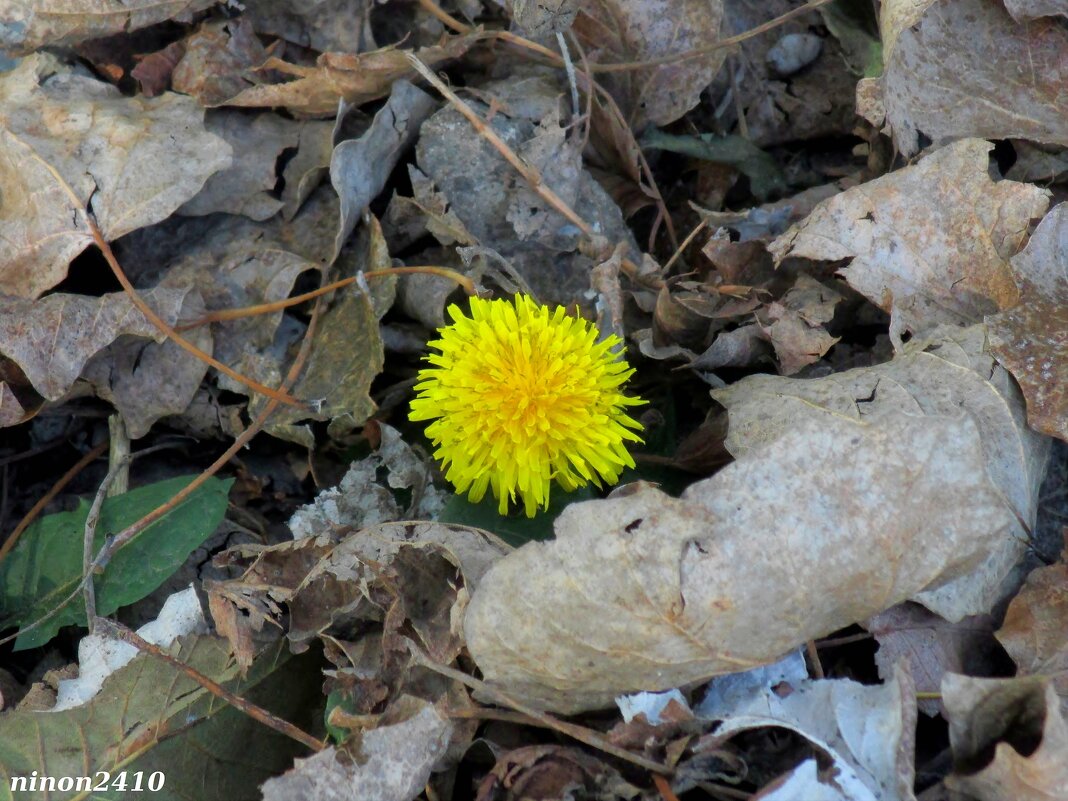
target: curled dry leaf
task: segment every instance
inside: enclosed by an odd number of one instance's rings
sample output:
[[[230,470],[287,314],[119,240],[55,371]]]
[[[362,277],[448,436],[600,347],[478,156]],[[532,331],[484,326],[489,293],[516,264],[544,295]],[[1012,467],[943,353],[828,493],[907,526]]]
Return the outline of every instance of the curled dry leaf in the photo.
[[[1068,797],[1068,727],[1052,684],[1046,678],[981,679],[949,674],[942,683],[943,699],[948,712],[950,741],[954,755],[955,771],[944,781],[950,789],[984,801],[1058,801]]]
[[[1056,16],[1017,23],[999,0],[889,0],[881,5],[881,28],[884,40],[883,102],[896,145],[907,157],[919,151],[919,132],[938,142],[957,137],[1015,138],[1068,145],[1068,121],[1061,109],[1061,89],[1068,80],[1068,64],[1062,56],[1068,48],[1068,30]],[[1056,4],[1063,14],[1063,4]]]
[[[6,145],[0,166],[5,183],[5,216],[0,222],[0,238],[11,244],[0,256],[0,290],[5,294],[35,298],[64,278],[69,260],[92,241],[76,209],[89,203],[105,237],[110,240],[164,219],[199,191],[209,176],[231,164],[231,146],[203,128],[204,112],[192,99],[170,93],[152,99],[123,97],[115,87],[71,70],[49,54],[36,54],[23,60],[14,70],[0,75],[0,105],[5,109],[0,128]],[[76,204],[61,184],[69,186]]]
[[[1042,221],[1024,250],[1011,260],[1020,294],[1020,304],[987,319],[991,352],[1009,370],[1020,385],[1027,400],[1028,423],[1036,430],[1068,441],[1068,261],[1068,204],[1062,203],[1054,208]]]
[[[963,414],[976,421],[986,457],[983,469],[1003,495],[1005,511],[1015,522],[1001,531],[999,539],[987,541],[990,549],[981,568],[960,580],[920,594],[913,598],[948,620],[958,620],[967,615],[987,612],[1004,591],[1002,585],[1026,550],[1027,534],[1037,514],[1037,496],[1047,460],[1049,441],[1026,428],[1022,397],[1006,371],[998,367],[984,350],[984,330],[981,325],[965,329],[945,329],[938,338],[910,341],[904,352],[890,362],[809,380],[800,380],[761,375],[752,376],[711,394],[729,410],[729,433],[725,446],[739,459],[755,448],[772,445],[802,421],[818,422],[836,419],[875,420],[899,413],[953,417]],[[943,480],[956,482],[956,474],[946,473]]]
[[[602,707],[624,692],[664,689],[770,662],[797,645],[870,616],[927,588],[948,582],[978,567],[1015,521],[987,476],[979,433],[971,419],[894,414],[866,423],[839,416],[799,423],[768,447],[754,450],[709,479],[691,485],[678,500],[644,484],[610,499],[569,505],[555,521],[556,540],[529,543],[492,566],[476,590],[464,621],[468,648],[487,680],[540,706],[566,712]]]
[[[1041,217],[1047,209],[1049,193],[1032,185],[990,179],[988,166],[991,144],[983,140],[966,139],[935,152],[917,164],[850,189],[820,203],[807,218],[771,243],[769,249],[778,264],[788,256],[827,261],[851,260],[840,272],[852,287],[894,316],[892,331],[922,331],[940,323],[964,324],[982,321],[983,315],[1016,305],[1018,293],[1009,268],[1009,259],[1023,247],[1030,221]]]
[[[706,46],[718,38],[724,14],[721,0],[654,0],[635,4],[621,0],[594,0],[582,4],[572,29],[589,55],[590,60],[603,63],[640,62],[665,57]],[[599,80],[613,95],[628,123],[638,132],[648,125],[665,125],[677,119],[698,104],[701,93],[720,70],[727,49],[718,49],[702,56],[639,69],[601,75]]]
[[[1031,573],[1020,592],[1009,605],[1001,628],[995,634],[1018,667],[1018,675],[1025,676],[1041,675],[1051,677],[1052,685],[1060,697],[1062,710],[1068,713],[1068,590],[1068,565],[1064,561],[1035,570]]]
[[[0,0],[0,46],[10,55],[26,55],[42,47],[66,47],[87,40],[131,31],[171,19],[187,19],[194,13],[216,4],[217,0],[37,0],[31,3],[20,0]]]
[[[331,116],[337,113],[339,100],[357,106],[388,95],[395,80],[412,76],[414,72],[405,51],[394,47],[387,47],[360,54],[328,52],[319,56],[314,67],[287,62],[272,56],[260,68],[264,70],[274,70],[292,79],[283,83],[252,86],[225,100],[218,100],[215,105],[250,107],[283,107],[296,114],[307,116]],[[462,56],[482,35],[477,32],[458,36],[444,37],[439,44],[417,50],[414,55],[431,68],[444,61]]]

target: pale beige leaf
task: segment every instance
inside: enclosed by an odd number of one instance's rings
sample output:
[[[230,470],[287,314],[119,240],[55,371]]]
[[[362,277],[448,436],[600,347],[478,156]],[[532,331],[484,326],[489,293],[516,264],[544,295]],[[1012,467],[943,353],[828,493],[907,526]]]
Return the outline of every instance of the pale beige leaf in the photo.
[[[890,362],[806,381],[757,374],[711,394],[729,410],[728,450],[739,459],[755,448],[773,444],[801,422],[839,419],[874,420],[899,413],[951,417],[965,414],[975,421],[982,437],[986,471],[1002,494],[1014,522],[993,545],[982,568],[959,581],[919,595],[915,599],[948,620],[958,620],[967,615],[987,612],[1003,591],[1002,584],[1026,550],[1026,528],[1033,525],[1037,511],[1037,496],[1047,459],[1049,440],[1027,429],[1022,398],[1010,376],[984,350],[984,327],[974,326],[967,329],[946,329],[930,340],[912,340],[904,352]],[[952,473],[942,477],[949,484],[957,479]]]
[[[25,55],[43,47],[64,47],[86,40],[127,32],[178,17],[188,18],[192,13],[214,6],[218,0],[0,0],[0,48],[12,55]]]
[[[883,78],[885,109],[897,145],[907,157],[920,150],[919,132],[938,143],[958,137],[1017,138],[1048,143],[1068,144],[1068,120],[1063,112],[1063,87],[1068,79],[1068,64],[1062,56],[1068,47],[1068,30],[1058,16],[1016,22],[1000,0],[888,0],[881,5],[885,68]]]
[[[1010,679],[982,679],[950,674],[943,681],[942,691],[950,726],[950,741],[954,754],[955,772],[945,779],[948,788],[982,801],[1062,801],[1068,797],[1068,725],[1061,711],[1055,691],[1048,679],[1034,677]]]
[[[927,588],[944,584],[976,568],[1015,521],[986,475],[978,430],[968,417],[912,417],[897,413],[867,423],[836,416],[798,424],[771,445],[748,454],[709,479],[693,484],[677,500],[645,484],[632,487],[609,499],[569,505],[555,522],[556,540],[529,543],[490,567],[475,592],[464,623],[468,648],[487,680],[540,706],[567,713],[606,705],[619,694],[641,690],[660,690],[771,662],[797,645],[868,617]]]
[[[594,0],[582,4],[572,30],[586,48],[591,61],[606,63],[649,61],[702,47],[719,38],[724,14],[721,0],[649,0],[639,3],[622,0]],[[664,125],[674,121],[698,104],[701,94],[719,70],[728,51],[720,49],[702,56],[639,69],[601,75],[598,81],[612,93],[631,127],[638,132],[650,124]]]
[[[777,263],[790,256],[825,261],[851,260],[840,272],[853,288],[894,316],[893,331],[922,331],[940,323],[969,323],[981,321],[983,315],[1015,305],[1019,297],[1008,262],[1023,246],[1030,221],[1045,214],[1050,193],[1029,184],[991,180],[988,169],[990,142],[968,138],[933,153],[919,163],[845,191],[819,204],[805,220],[797,224],[768,246]]]
[[[1020,304],[987,319],[991,353],[1009,370],[1020,385],[1027,400],[1028,423],[1036,430],[1068,441],[1068,260],[1068,204],[1062,203],[1054,208],[1042,221],[1024,250],[1011,260],[1020,292]]]
[[[110,240],[164,219],[199,191],[208,177],[231,163],[231,146],[203,128],[204,111],[190,99],[170,92],[152,99],[123,97],[115,87],[74,71],[46,53],[25,58],[14,70],[0,74],[0,128],[17,161],[0,160],[0,169],[10,175],[23,162],[27,169],[13,181],[14,213],[0,218],[0,241],[10,240],[16,247],[0,251],[0,292],[34,298],[63,278],[68,261],[91,241],[79,214],[73,210],[89,203],[106,239]]]

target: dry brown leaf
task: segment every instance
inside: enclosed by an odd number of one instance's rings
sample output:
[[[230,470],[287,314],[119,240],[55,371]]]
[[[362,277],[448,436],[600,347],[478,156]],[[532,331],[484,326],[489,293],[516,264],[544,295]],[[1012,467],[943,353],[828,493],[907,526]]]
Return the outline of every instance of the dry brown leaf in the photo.
[[[911,340],[904,352],[890,362],[809,380],[801,380],[762,375],[751,376],[711,394],[729,409],[730,424],[726,447],[739,459],[755,448],[772,444],[804,420],[815,422],[840,418],[871,420],[899,413],[953,417],[964,414],[976,420],[986,456],[985,471],[1001,491],[1013,523],[992,546],[983,566],[967,577],[913,598],[948,620],[987,612],[1005,591],[1004,583],[1025,551],[1029,527],[1033,526],[1037,510],[1037,497],[1047,458],[1049,441],[1026,427],[1022,398],[1011,377],[984,350],[984,328],[975,326],[967,329],[946,329],[930,340]]]
[[[1065,257],[1068,252],[1068,204],[1062,203],[1054,208],[1042,221],[1024,250],[1011,260],[1020,293],[1020,304],[987,319],[991,352],[1009,370],[1020,385],[1027,400],[1028,422],[1036,430],[1068,441],[1068,268]]]
[[[594,0],[582,4],[572,28],[593,62],[609,63],[646,61],[702,47],[719,38],[723,15],[722,0],[650,0],[640,3],[617,0]],[[720,49],[703,56],[657,66],[601,75],[598,81],[610,91],[633,130],[640,131],[650,124],[665,125],[677,119],[698,104],[701,93],[711,82],[723,63],[727,50]]]
[[[468,648],[487,680],[535,704],[566,713],[602,707],[624,692],[665,689],[774,661],[797,645],[868,617],[929,587],[945,584],[977,567],[1015,522],[986,473],[978,429],[969,418],[917,417],[896,414],[866,424],[840,416],[798,424],[772,444],[741,458],[709,479],[693,484],[677,500],[645,484],[606,500],[572,504],[555,521],[556,540],[529,543],[490,567],[475,592],[464,623]]]
[[[357,106],[388,95],[394,80],[413,76],[414,72],[405,51],[394,47],[386,47],[371,52],[359,54],[328,52],[319,56],[314,67],[290,63],[275,57],[269,58],[260,68],[276,71],[293,79],[281,84],[262,84],[247,88],[227,99],[215,101],[215,105],[250,107],[283,107],[296,114],[311,116],[332,116],[337,113],[339,101],[343,100],[350,105]],[[429,67],[463,55],[482,35],[478,32],[469,34],[445,37],[439,44],[417,50],[414,55]]]
[[[0,24],[2,49],[10,55],[25,55],[43,47],[65,47],[90,39],[127,32],[175,18],[187,19],[194,13],[216,4],[217,0],[32,0],[0,0]]]
[[[91,242],[75,204],[58,185],[65,181],[82,205],[89,202],[104,235],[109,240],[164,219],[199,191],[209,176],[231,164],[231,146],[203,129],[203,111],[191,99],[170,93],[152,99],[123,97],[117,88],[73,71],[48,54],[38,54],[24,59],[14,70],[0,74],[0,118],[6,155],[0,161],[5,181],[5,216],[0,222],[0,238],[14,244],[0,255],[0,292],[34,298],[63,279],[69,260]]]
[[[864,624],[879,644],[875,657],[880,676],[888,681],[899,663],[907,666],[918,693],[939,694],[942,680],[947,672],[966,672],[976,675],[991,675],[998,667],[993,657],[998,647],[992,636],[996,620],[990,615],[972,616],[955,623],[946,621],[917,604],[905,603],[880,613]],[[938,698],[926,697],[916,699],[920,711],[932,716],[942,713],[942,704]]]
[[[262,35],[276,36],[298,45],[320,51],[364,52],[375,47],[368,13],[374,5],[368,0],[258,0],[245,6],[243,18],[250,20],[256,32]]]
[[[895,142],[906,156],[919,151],[919,131],[937,142],[959,137],[1015,138],[1068,145],[1068,120],[1061,110],[1061,89],[1068,80],[1068,65],[1062,55],[1068,48],[1068,31],[1056,16],[1016,23],[999,0],[889,0],[881,5],[881,28],[884,38],[883,100]]]
[[[1054,689],[1048,680],[1037,677],[1009,679],[978,679],[949,673],[943,683],[942,690],[950,725],[950,740],[954,755],[955,771],[944,781],[949,788],[983,801],[1062,801],[1068,797],[1068,726],[1062,713]]]
[[[262,46],[249,22],[243,17],[237,20],[207,23],[183,41],[184,53],[174,68],[171,76],[172,86],[176,91],[193,96],[203,105],[220,104],[243,90],[260,82],[254,72],[269,56],[269,51]]]
[[[0,353],[18,365],[35,390],[48,400],[56,400],[67,392],[82,372],[88,360],[123,335],[162,341],[164,336],[134,306],[125,293],[113,293],[98,297],[63,294],[54,294],[35,301],[12,297],[0,298]],[[143,294],[144,298],[168,324],[174,325],[179,318],[184,304],[194,298],[199,306],[199,297],[189,289],[151,289]]]
[[[1001,628],[995,634],[1018,667],[1018,675],[1025,676],[1037,675],[1050,677],[1053,686],[1060,697],[1062,709],[1068,714],[1068,564],[1061,562],[1032,571],[1019,594],[1010,603]]]
[[[851,286],[894,316],[892,330],[899,334],[903,330],[922,331],[940,323],[964,324],[981,321],[983,315],[1016,305],[1018,293],[1009,268],[1009,260],[1023,246],[1031,219],[1040,218],[1047,209],[1049,193],[1032,185],[990,180],[988,166],[991,143],[968,138],[935,152],[917,164],[847,190],[819,204],[811,214],[768,246],[777,263],[790,256],[827,261],[852,260],[841,272]]]

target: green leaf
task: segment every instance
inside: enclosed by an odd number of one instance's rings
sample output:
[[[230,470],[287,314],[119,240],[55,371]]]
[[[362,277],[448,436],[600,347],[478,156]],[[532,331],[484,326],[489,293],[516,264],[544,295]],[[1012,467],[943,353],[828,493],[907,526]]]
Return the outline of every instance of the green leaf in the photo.
[[[102,575],[96,577],[97,614],[107,615],[148,595],[163,583],[213,532],[224,515],[231,480],[210,479],[174,510],[145,529],[114,556]],[[72,593],[81,581],[84,527],[91,504],[83,499],[76,510],[44,516],[32,525],[0,566],[0,627],[22,626],[43,617]],[[193,479],[187,475],[149,485],[103,501],[93,549],[97,552],[108,537],[126,528],[174,496]],[[49,641],[63,625],[87,625],[83,600],[79,595],[41,625],[17,637],[15,650],[37,647]]]
[[[0,717],[0,801],[72,801],[77,798],[98,801],[138,798],[155,801],[258,801],[260,783],[290,767],[294,756],[309,756],[307,748],[250,718],[201,687],[169,663],[148,655],[140,655],[106,679],[99,693],[85,704],[63,711],[9,711]],[[319,651],[293,658],[282,639],[264,649],[243,679],[226,641],[222,637],[190,635],[170,649],[176,657],[233,692],[306,730],[314,723],[322,704]],[[97,771],[108,771],[113,782],[125,770],[127,793],[116,783],[104,791],[91,793],[12,791],[11,777],[29,777],[35,770],[38,776],[103,778]],[[160,793],[143,791],[152,773],[162,773],[166,781]],[[142,772],[142,793],[131,791],[137,772]]]
[[[664,150],[708,161],[727,165],[737,169],[749,178],[751,191],[756,198],[763,200],[774,194],[783,194],[788,186],[778,164],[771,156],[744,137],[734,135],[720,136],[705,134],[694,136],[679,136],[665,133],[659,130],[652,130],[643,137],[640,144],[643,148]]]
[[[846,60],[853,72],[864,77],[878,77],[883,72],[882,55],[882,46],[879,36],[877,17],[871,0],[834,0],[836,1],[820,8],[819,11],[827,28],[838,40]]]
[[[492,532],[509,544],[517,547],[531,540],[547,540],[553,537],[553,521],[568,504],[598,497],[590,486],[582,487],[570,493],[565,493],[554,485],[550,497],[548,511],[538,513],[532,518],[527,518],[520,509],[505,516],[498,514],[498,501],[489,493],[477,504],[470,503],[465,497],[457,495],[451,498],[437,517],[438,522],[459,524],[483,529]]]

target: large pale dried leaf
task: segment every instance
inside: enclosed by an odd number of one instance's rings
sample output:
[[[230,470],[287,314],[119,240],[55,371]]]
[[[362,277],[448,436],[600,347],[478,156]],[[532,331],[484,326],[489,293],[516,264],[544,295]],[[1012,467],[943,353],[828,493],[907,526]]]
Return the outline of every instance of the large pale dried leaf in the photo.
[[[63,711],[16,711],[0,714],[0,768],[5,776],[30,776],[32,771],[45,776],[94,776],[96,771],[109,771],[112,777],[125,768],[132,779],[134,772],[164,771],[166,797],[224,801],[249,797],[249,789],[285,768],[302,748],[293,741],[261,725],[210,693],[167,662],[142,654],[106,679],[99,693],[88,703]],[[240,678],[225,642],[219,637],[189,636],[171,650],[178,659],[249,700],[265,706],[286,719],[305,726],[319,690],[304,661],[292,659],[284,648],[274,645],[261,654],[245,678]],[[74,795],[25,791],[14,795],[22,801],[45,801]]]
[[[368,13],[372,5],[368,0],[258,0],[245,7],[243,19],[249,19],[257,33],[280,37],[290,42],[319,51],[363,52],[375,47]]]
[[[883,686],[869,687],[847,679],[804,681],[794,685],[789,693],[780,693],[768,687],[758,696],[730,711],[709,742],[716,747],[740,733],[766,727],[786,728],[797,732],[833,765],[833,780],[819,780],[813,771],[807,776],[798,795],[781,795],[782,801],[818,798],[832,787],[837,787],[844,794],[826,796],[854,801],[914,801],[913,791],[916,712],[913,683],[907,671],[897,667]],[[797,771],[806,771],[804,762]]]
[[[719,38],[723,14],[722,0],[654,0],[638,3],[621,0],[595,0],[582,4],[572,29],[587,50],[591,61],[604,63],[647,61],[703,47]],[[720,49],[706,55],[651,67],[601,75],[600,82],[612,93],[632,128],[639,131],[650,124],[665,125],[677,119],[698,104],[701,93],[713,79],[723,62],[727,51]]]
[[[244,89],[235,96],[215,104],[248,107],[284,107],[295,113],[310,116],[324,116],[336,114],[340,99],[354,107],[387,96],[394,80],[414,76],[414,71],[404,50],[388,47],[362,54],[328,52],[320,55],[314,67],[289,63],[272,56],[261,67],[276,71],[293,79],[281,84],[262,84]],[[417,50],[414,54],[426,65],[432,67],[446,60],[460,57],[480,38],[478,33],[445,37],[439,44]]]
[[[999,0],[889,0],[881,5],[884,57],[883,95],[887,116],[897,146],[908,156],[919,150],[919,132],[936,141],[959,137],[1018,138],[1047,143],[1068,144],[1068,120],[1061,111],[1062,88],[1068,79],[1068,64],[1062,56],[1068,48],[1068,31],[1057,17],[1016,22]]]
[[[1024,251],[1012,259],[1012,265],[1020,291],[1020,304],[987,319],[991,352],[1009,370],[1020,385],[1027,400],[1028,423],[1036,430],[1068,441],[1068,260],[1068,204],[1061,203],[1042,220]]]
[[[216,4],[217,0],[32,0],[0,0],[0,49],[12,55],[25,55],[43,47],[65,47],[90,39],[127,32],[178,17],[188,19],[191,14]]]
[[[1018,675],[1025,676],[1035,675],[1048,676],[1061,699],[1062,709],[1068,712],[1068,564],[1060,562],[1032,571],[1020,592],[1009,605],[1001,628],[995,634],[1018,667]]]
[[[284,203],[273,195],[278,179],[275,167],[278,158],[284,150],[296,147],[302,124],[271,114],[252,115],[228,110],[214,110],[207,113],[206,129],[230,144],[235,155],[230,166],[212,175],[198,193],[176,211],[180,214],[194,216],[222,212],[245,215],[255,220],[267,219],[281,209]]]
[[[69,259],[90,242],[79,216],[57,184],[65,182],[83,206],[89,202],[105,237],[109,240],[164,219],[199,191],[208,177],[231,163],[230,145],[203,129],[203,111],[189,98],[169,93],[153,99],[123,97],[115,87],[74,72],[49,55],[37,54],[22,61],[14,70],[0,75],[0,125],[14,155],[27,169],[13,183],[11,214],[0,220],[0,238],[17,244],[0,255],[0,288],[6,294],[34,298],[63,278]],[[5,184],[5,211],[10,192]],[[67,218],[56,216],[62,208]],[[5,168],[10,176],[13,162]]]
[[[1015,305],[1019,296],[1009,268],[1009,260],[1023,246],[1030,221],[1044,215],[1050,193],[1033,186],[1009,181],[991,182],[988,168],[990,143],[970,138],[935,152],[919,163],[845,191],[819,204],[805,220],[791,228],[768,247],[778,263],[790,256],[826,261],[851,260],[841,272],[851,286],[894,316],[894,330],[920,331],[941,323],[969,323],[981,321],[983,315]]]
[[[1033,525],[1037,510],[1037,496],[1045,468],[1049,441],[1027,429],[1021,395],[1007,372],[999,368],[984,350],[984,331],[981,325],[965,329],[947,329],[937,338],[910,341],[905,352],[890,362],[809,380],[790,379],[763,375],[752,376],[713,393],[713,397],[729,409],[730,426],[726,447],[738,458],[755,448],[772,444],[801,422],[838,419],[875,420],[902,412],[914,415],[956,416],[964,414],[974,419],[979,429],[986,460],[985,471],[999,488],[1015,523],[1001,532],[1001,540],[988,542],[992,549],[981,569],[961,580],[914,598],[946,619],[957,620],[967,615],[987,612],[1003,591],[1002,584],[1025,551],[1028,528]],[[945,481],[955,481],[955,474],[946,474]]]
[[[1068,9],[1061,0],[1005,0],[1005,7],[1014,18],[1021,21],[1039,17],[1060,15],[1068,17]]]
[[[411,714],[407,719],[391,722],[362,733],[339,749],[329,748],[307,759],[297,759],[294,767],[281,776],[269,779],[262,787],[263,801],[290,801],[294,799],[330,799],[334,801],[411,801],[422,792],[436,764],[445,756],[454,727],[453,721],[432,703],[410,698]]]
[[[770,662],[799,644],[872,615],[929,587],[944,584],[975,568],[1015,521],[986,475],[978,431],[969,418],[913,417],[897,414],[864,424],[841,416],[799,424],[770,446],[748,454],[710,478],[690,486],[678,500],[643,484],[612,499],[571,505],[555,520],[556,540],[529,543],[492,566],[476,590],[464,622],[468,648],[487,680],[540,705],[565,712],[600,707],[623,692],[664,689]]]
[[[389,176],[402,154],[413,143],[422,123],[435,107],[435,101],[431,96],[404,79],[394,82],[388,101],[375,116],[369,129],[358,138],[342,141],[334,148],[330,164],[331,181],[341,200],[341,217],[335,244],[335,254],[339,253],[345,241],[354,229],[359,217],[371,202],[384,188]]]
[[[124,293],[113,293],[98,297],[64,294],[54,294],[35,301],[13,297],[0,298],[0,353],[18,364],[37,392],[49,400],[55,400],[63,396],[79,376],[90,358],[123,335],[163,341],[163,334],[149,322]],[[192,290],[186,289],[153,290],[143,293],[144,300],[170,325],[175,325]]]
[[[1068,726],[1062,713],[1054,689],[1048,680],[1039,678],[981,679],[949,674],[943,682],[943,699],[948,712],[951,744],[954,754],[955,770],[945,781],[949,788],[983,801],[1060,801],[1068,797]]]

